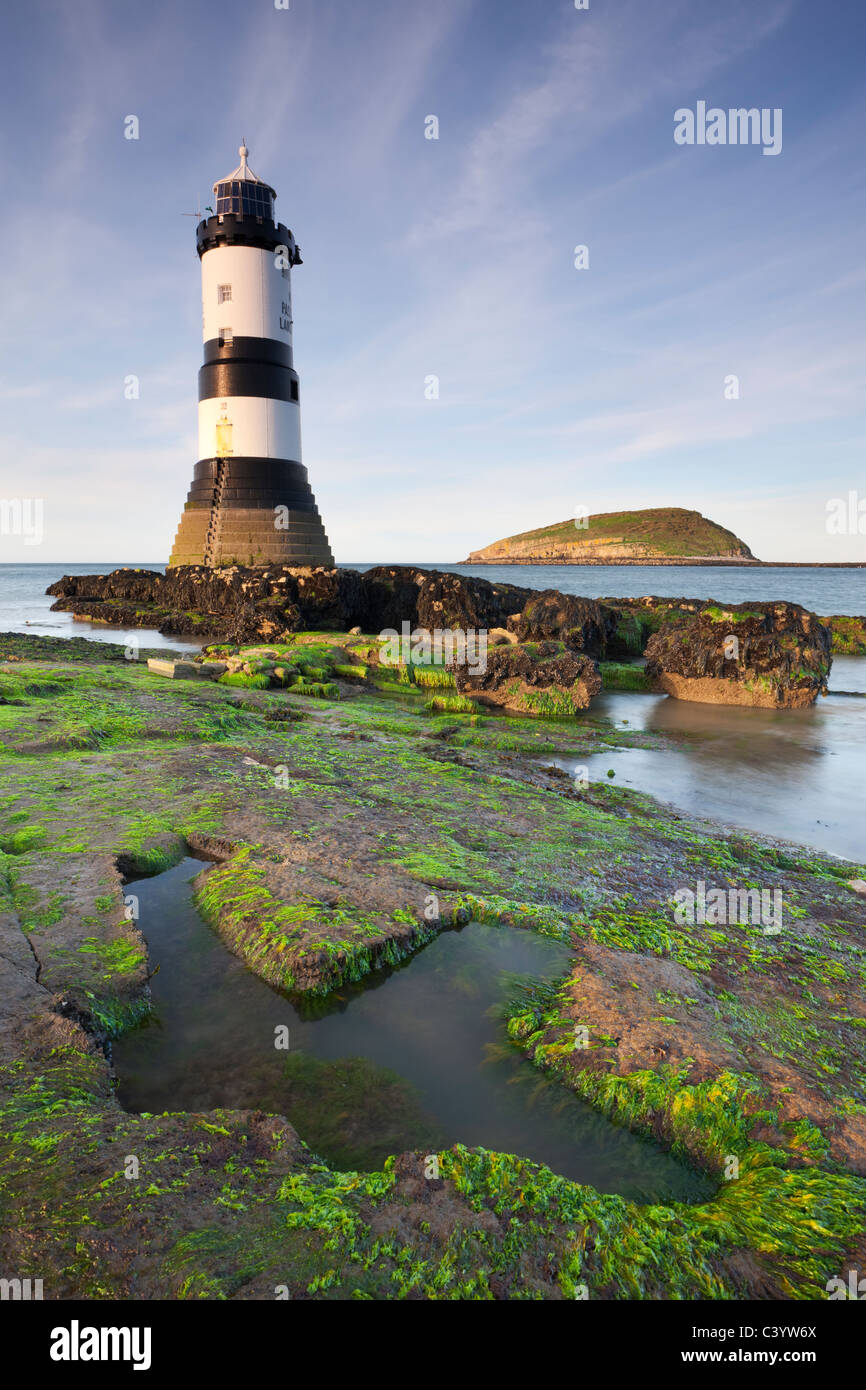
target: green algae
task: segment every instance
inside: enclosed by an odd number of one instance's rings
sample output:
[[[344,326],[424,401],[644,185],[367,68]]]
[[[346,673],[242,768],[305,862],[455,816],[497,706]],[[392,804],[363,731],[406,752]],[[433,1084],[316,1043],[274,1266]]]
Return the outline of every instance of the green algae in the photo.
[[[45,843],[47,831],[41,826],[27,826],[7,836],[0,836],[0,852],[9,855],[15,855],[24,854]]]
[[[302,679],[291,687],[292,694],[314,699],[333,701],[340,699],[340,689],[334,682],[314,679],[310,680]]]
[[[261,673],[226,672],[219,677],[219,684],[235,688],[258,689],[267,689],[270,685],[270,678],[267,674]]]
[[[452,689],[456,688],[456,683],[454,673],[446,668],[432,665],[428,666],[416,666],[414,673],[414,683],[423,688],[445,688]]]
[[[791,1124],[750,1075],[726,1072],[695,1086],[686,1069],[637,1070],[626,1077],[576,1070],[560,1000],[525,1008],[515,1040],[529,1045],[539,1064],[616,1121],[650,1133],[720,1174],[728,1154],[738,1158],[740,1176],[699,1208],[643,1207],[592,1192],[513,1156],[455,1149],[438,1155],[441,1176],[475,1211],[499,1213],[501,1229],[452,1221],[445,1242],[418,1227],[409,1236],[383,1235],[369,1215],[396,1197],[393,1163],[379,1174],[337,1174],[316,1164],[287,1179],[264,1179],[265,1197],[228,1172],[213,1197],[210,1232],[228,1211],[239,1222],[279,1192],[274,1228],[208,1245],[194,1233],[178,1237],[166,1267],[178,1296],[231,1297],[288,1239],[293,1288],[320,1297],[490,1298],[507,1297],[572,1297],[584,1283],[592,1296],[732,1298],[744,1293],[736,1258],[748,1250],[784,1297],[818,1297],[865,1223],[863,1181],[841,1170],[829,1157],[828,1136],[807,1119]],[[713,837],[667,820],[650,799],[593,784],[584,798],[565,799],[503,776],[495,761],[504,748],[536,755],[594,738],[593,730],[538,732],[524,721],[481,720],[469,730],[448,733],[448,747],[470,749],[479,766],[444,765],[428,758],[421,741],[450,727],[426,717],[422,704],[386,715],[362,691],[356,701],[321,715],[344,723],[278,734],[300,792],[312,777],[320,818],[395,812],[382,841],[383,862],[399,864],[422,888],[447,884],[443,910],[594,941],[614,951],[639,951],[704,973],[720,957],[747,978],[777,968],[778,945],[731,929],[704,936],[672,927],[663,889],[682,879],[682,863],[725,871],[741,884],[771,874],[797,878],[805,902],[836,913],[811,951],[800,941],[795,977],[833,988],[864,967],[854,923],[839,913],[844,884],[864,871],[805,852],[779,851],[743,835]],[[136,701],[157,682],[133,667],[120,669],[104,699],[131,705],[101,750],[4,755],[11,793],[0,808],[4,836],[33,814],[45,837],[2,861],[4,881],[22,921],[48,929],[64,906],[27,890],[27,866],[48,848],[115,849],[144,873],[166,867],[184,851],[153,841],[162,834],[221,833],[233,808],[255,797],[270,816],[268,773],[239,767],[241,751],[277,758],[276,735],[258,710],[233,711],[218,688],[166,691],[159,708],[181,714],[175,739],[150,742],[161,715],[136,718]],[[309,953],[296,958],[302,980],[312,956],[322,956],[326,979],[356,979],[395,952],[402,958],[437,927],[421,923],[414,941],[390,939],[387,918],[316,897],[288,904],[270,891],[250,848],[247,876],[222,890],[212,906],[239,931],[245,915],[254,918],[250,963],[263,965],[280,936]],[[40,1100],[4,1156],[3,1181],[20,1191],[22,1154],[71,1160],[52,1218],[60,1245],[89,1220],[99,1230],[99,1199],[73,1191],[82,1157],[104,1111],[74,1079],[85,1060],[76,1056]],[[810,1028],[809,1043],[839,1115],[858,1114],[858,1102],[833,1087],[838,1058],[823,1023],[803,1018],[813,1003],[762,1006],[719,997],[719,1025],[736,1031],[761,1029],[772,1054],[797,1062],[797,1029]],[[87,998],[97,1031],[117,1032],[134,1021],[141,1000],[124,1000],[111,977]],[[170,1222],[172,1183],[190,1181],[179,1173],[127,1196],[129,1211]],[[172,752],[201,727],[213,746],[200,750],[194,776],[169,772]],[[108,1288],[93,1256],[65,1247],[78,1290]],[[861,1044],[862,1020],[837,1004],[831,1018]],[[639,882],[642,871],[656,875],[650,893],[628,902],[622,886]],[[66,702],[74,687],[52,676],[57,692],[21,698]],[[341,728],[372,732],[374,744],[335,742]],[[292,834],[315,836],[315,822],[289,822]],[[158,775],[143,776],[140,750],[147,747]],[[775,1130],[772,1144],[751,1137],[757,1124]],[[262,711],[286,697],[262,691]],[[405,699],[420,702],[424,694],[406,686]],[[53,783],[65,779],[72,785],[60,798]],[[404,910],[416,920],[421,896]],[[125,978],[118,948],[116,980]],[[10,712],[29,719],[27,705]]]
[[[599,666],[603,689],[608,690],[650,692],[653,688],[652,683],[643,668],[625,663],[601,662]]]
[[[831,630],[831,649],[833,653],[862,656],[866,654],[866,620],[862,617],[835,615],[821,620]]]
[[[508,708],[534,715],[553,718],[568,718],[581,713],[588,702],[579,692],[552,687],[546,688],[522,688],[520,683],[516,683],[509,690]]]
[[[701,610],[701,616],[709,618],[713,623],[724,623],[734,625],[754,619],[761,619],[765,616],[762,610],[748,610],[736,611],[717,606],[709,605]]]
[[[238,954],[267,981],[289,991],[300,990],[313,995],[324,995],[342,983],[357,981],[377,967],[398,964],[432,936],[437,928],[406,910],[394,912],[390,920],[410,928],[405,937],[390,934],[384,914],[361,913],[349,904],[329,904],[313,897],[287,904],[274,896],[267,885],[265,864],[256,860],[254,847],[243,847],[230,860],[211,869],[197,888],[194,900],[205,918]]]
[[[331,669],[334,676],[340,677],[342,679],[366,682],[369,672],[369,668],[363,664],[354,665],[345,663],[335,663]]]
[[[428,699],[425,703],[425,707],[431,711],[440,713],[477,714],[478,710],[478,703],[473,699],[457,694],[436,695]]]

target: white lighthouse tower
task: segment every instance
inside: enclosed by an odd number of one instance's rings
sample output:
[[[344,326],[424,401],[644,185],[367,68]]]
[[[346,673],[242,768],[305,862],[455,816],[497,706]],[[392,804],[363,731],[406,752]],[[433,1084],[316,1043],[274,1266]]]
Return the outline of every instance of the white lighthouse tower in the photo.
[[[302,262],[293,234],[274,218],[275,190],[256,176],[248,166],[246,144],[241,144],[239,168],[213,185],[215,213],[197,225],[196,236],[202,276],[204,363],[199,372],[198,460],[169,565],[289,564],[295,566],[333,565],[334,561],[301,458],[299,380],[293,364],[291,269]]]

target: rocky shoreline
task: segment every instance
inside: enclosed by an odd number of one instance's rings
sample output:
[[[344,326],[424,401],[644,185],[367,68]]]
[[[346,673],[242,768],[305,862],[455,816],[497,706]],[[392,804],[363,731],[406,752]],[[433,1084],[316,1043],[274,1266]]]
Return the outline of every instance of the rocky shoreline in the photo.
[[[366,570],[275,567],[257,569],[184,567],[166,572],[125,569],[103,576],[65,576],[50,587],[55,609],[95,623],[156,628],[162,633],[223,642],[283,642],[302,631],[459,631],[521,646],[521,651],[496,655],[484,680],[455,664],[458,694],[526,713],[569,713],[584,708],[603,685],[585,664],[578,670],[568,653],[607,663],[646,656],[649,687],[685,700],[796,709],[826,692],[833,651],[866,653],[866,619],[846,616],[817,617],[798,605],[778,602],[723,605],[710,600],[644,598],[595,600],[407,566],[381,566]],[[558,650],[536,651],[537,642],[560,643]]]
[[[548,761],[648,737],[588,721],[522,719],[436,708],[450,688],[442,667],[414,675],[376,660],[377,635],[318,630],[292,633],[278,649],[221,643],[221,677],[166,680],[107,645],[0,636],[0,714],[5,793],[0,801],[0,974],[8,1003],[0,1034],[0,1179],[19,1221],[3,1233],[3,1267],[44,1281],[46,1298],[272,1298],[278,1285],[294,1298],[609,1299],[816,1298],[864,1257],[866,1246],[866,903],[860,889],[866,868],[743,833],[719,832],[608,782],[576,784]],[[147,940],[128,912],[125,874],[158,872],[193,851],[216,862],[199,886],[200,909],[230,949],[272,984],[309,997],[411,954],[448,923],[469,918],[555,935],[571,944],[575,963],[558,988],[515,997],[507,1032],[552,1085],[568,1087],[604,1113],[683,1155],[713,1177],[717,1194],[700,1205],[643,1206],[566,1180],[519,1156],[463,1148],[398,1154],[375,1173],[338,1173],[312,1155],[287,1116],[228,1110],[155,1116],[124,1113],[113,1091],[110,1040],[149,1012]],[[759,925],[678,921],[671,894],[695,880],[729,890],[779,892],[786,906],[784,931],[768,935]],[[275,667],[305,672],[292,686],[272,686]],[[542,632],[548,608],[525,615]]]

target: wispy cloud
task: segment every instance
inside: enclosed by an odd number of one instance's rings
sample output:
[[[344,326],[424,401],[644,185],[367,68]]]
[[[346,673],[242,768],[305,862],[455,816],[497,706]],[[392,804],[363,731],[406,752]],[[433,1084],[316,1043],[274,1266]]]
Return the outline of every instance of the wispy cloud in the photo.
[[[6,208],[0,278],[0,397],[7,406],[7,473],[40,482],[63,536],[50,544],[64,558],[106,555],[116,547],[113,517],[135,507],[136,550],[166,555],[194,465],[201,306],[191,222],[179,216],[235,163],[237,142],[246,136],[254,169],[277,184],[280,213],[302,241],[305,263],[295,276],[296,364],[301,374],[306,462],[339,557],[453,559],[494,537],[569,514],[578,491],[594,509],[679,502],[761,526],[754,548],[771,558],[798,545],[827,548],[818,526],[827,489],[863,475],[862,232],[866,187],[857,174],[862,103],[843,25],[824,26],[827,76],[807,79],[812,20],[794,1],[644,4],[507,7],[492,0],[246,10],[219,0],[130,11],[85,0],[48,18],[36,7],[11,17],[26,58],[11,64],[0,108],[21,139],[0,149],[0,176],[10,178],[24,161],[40,204]],[[754,159],[754,149],[682,150],[672,145],[673,110],[698,98],[785,106],[785,149],[780,160]],[[123,141],[122,118],[141,115],[141,141]],[[423,117],[439,114],[440,141],[424,141]],[[573,246],[590,245],[590,270],[574,270]],[[140,377],[140,400],[123,401],[124,378]],[[726,374],[740,376],[740,400],[724,400]],[[439,377],[439,400],[425,400],[425,378]]]

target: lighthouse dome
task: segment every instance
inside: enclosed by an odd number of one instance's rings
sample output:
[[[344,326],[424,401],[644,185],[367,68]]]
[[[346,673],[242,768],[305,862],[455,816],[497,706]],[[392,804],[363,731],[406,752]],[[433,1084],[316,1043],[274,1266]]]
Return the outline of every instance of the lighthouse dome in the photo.
[[[257,177],[247,164],[248,149],[243,141],[238,151],[242,162],[231,174],[213,185],[216,213],[273,219],[273,201],[276,196],[275,190]]]

